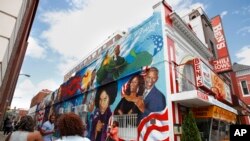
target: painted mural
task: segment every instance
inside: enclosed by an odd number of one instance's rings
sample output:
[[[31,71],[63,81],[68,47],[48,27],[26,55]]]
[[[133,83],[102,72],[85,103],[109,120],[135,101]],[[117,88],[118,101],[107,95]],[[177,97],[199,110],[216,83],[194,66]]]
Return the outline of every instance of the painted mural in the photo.
[[[37,110],[37,116],[40,117],[39,113],[43,113],[43,117],[47,117],[53,113],[59,116],[63,113],[74,112],[80,116],[84,123],[85,128],[84,135],[93,141],[105,141],[110,126],[113,121],[118,121],[119,125],[119,137],[124,140],[164,140],[168,138],[168,116],[167,112],[165,72],[163,50],[163,34],[161,16],[160,12],[155,12],[152,16],[137,26],[129,30],[128,34],[123,38],[109,47],[104,49],[100,56],[90,64],[79,71],[72,77],[68,81],[64,83],[54,92],[49,101],[42,102]],[[40,123],[46,120],[40,118]],[[50,104],[44,107],[45,103]]]

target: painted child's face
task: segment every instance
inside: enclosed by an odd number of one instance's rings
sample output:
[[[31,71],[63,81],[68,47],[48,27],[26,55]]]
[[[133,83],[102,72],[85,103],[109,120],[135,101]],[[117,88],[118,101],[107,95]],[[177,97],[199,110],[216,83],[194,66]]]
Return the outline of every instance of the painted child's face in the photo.
[[[107,95],[106,91],[102,91],[100,95],[99,104],[99,108],[102,114],[105,112],[109,105],[109,99],[110,101],[108,94]]]

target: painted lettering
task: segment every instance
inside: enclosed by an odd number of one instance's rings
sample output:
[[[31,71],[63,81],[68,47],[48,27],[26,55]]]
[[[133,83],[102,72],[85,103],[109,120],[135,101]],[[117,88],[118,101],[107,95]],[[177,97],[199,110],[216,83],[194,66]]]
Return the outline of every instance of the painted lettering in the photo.
[[[220,71],[230,69],[231,67],[230,61],[228,57],[224,58],[222,58],[218,60],[215,60],[214,63],[214,67],[215,71]]]
[[[225,47],[226,47],[225,40],[223,32],[221,23],[217,24],[219,25],[213,27],[214,33],[215,38],[217,42],[217,49],[221,49]]]
[[[226,45],[225,41],[224,40],[223,42],[221,42],[216,45],[217,49],[221,49],[227,46]]]

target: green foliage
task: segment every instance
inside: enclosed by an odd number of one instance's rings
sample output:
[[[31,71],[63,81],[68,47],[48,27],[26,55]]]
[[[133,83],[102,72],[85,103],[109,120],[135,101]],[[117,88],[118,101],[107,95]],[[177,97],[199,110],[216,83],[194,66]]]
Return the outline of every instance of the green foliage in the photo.
[[[191,110],[189,112],[184,118],[182,126],[182,132],[181,141],[201,141],[201,136],[195,121],[195,119]]]

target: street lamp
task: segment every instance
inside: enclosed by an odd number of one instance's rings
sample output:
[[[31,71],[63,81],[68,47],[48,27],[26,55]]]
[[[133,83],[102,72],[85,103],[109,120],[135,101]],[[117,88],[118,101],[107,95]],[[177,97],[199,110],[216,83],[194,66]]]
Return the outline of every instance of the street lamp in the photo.
[[[28,74],[18,74],[20,75],[18,76],[23,75],[27,77],[32,77]]]

